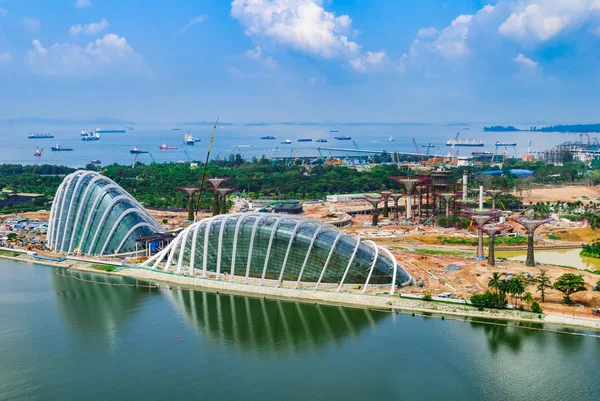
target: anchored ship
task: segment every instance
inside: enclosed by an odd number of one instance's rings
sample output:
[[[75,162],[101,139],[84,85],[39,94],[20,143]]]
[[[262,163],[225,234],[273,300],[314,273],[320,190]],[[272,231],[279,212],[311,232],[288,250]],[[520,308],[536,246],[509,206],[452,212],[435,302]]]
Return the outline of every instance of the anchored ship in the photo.
[[[86,141],[96,141],[100,139],[100,136],[98,132],[89,131],[82,131],[81,138],[81,140]]]
[[[144,151],[139,148],[137,146],[129,150],[131,154],[136,154],[149,153],[148,151]]]
[[[173,146],[169,146],[163,143],[163,144],[159,146],[159,149],[162,150],[173,150],[178,149],[177,147]]]
[[[274,136],[263,136],[259,138],[262,140],[274,140],[277,138]]]
[[[97,133],[124,133],[127,132],[123,129],[108,129],[96,128],[95,131]]]
[[[315,141],[319,143],[324,143],[328,142],[327,139],[324,139],[320,138]]]
[[[73,151],[73,149],[71,148],[64,148],[61,146],[57,144],[53,146],[52,145],[51,151]]]
[[[312,139],[310,138],[302,138],[300,139],[296,140],[299,142],[312,142]]]
[[[49,139],[54,138],[54,135],[52,134],[43,134],[31,133],[28,135],[28,139]]]
[[[347,135],[343,136],[335,137],[336,140],[351,140],[352,138],[350,136]]]
[[[281,144],[290,144],[292,143],[291,139],[288,138],[281,142]]]
[[[448,140],[445,145],[449,147],[453,146],[457,146],[456,147],[460,146],[469,147],[483,147],[484,145],[483,141],[479,141],[473,140],[472,141],[466,140]]]
[[[201,140],[198,139],[193,137],[191,132],[187,131],[184,135],[184,144],[187,145],[195,145],[196,142]]]

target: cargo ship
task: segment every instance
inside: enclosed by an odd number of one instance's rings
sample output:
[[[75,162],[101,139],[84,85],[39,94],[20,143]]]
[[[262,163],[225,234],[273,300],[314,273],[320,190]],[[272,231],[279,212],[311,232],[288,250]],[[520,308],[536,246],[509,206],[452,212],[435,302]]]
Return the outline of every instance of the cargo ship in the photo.
[[[298,139],[297,142],[312,142],[312,139],[310,138],[300,138],[302,139]]]
[[[277,138],[274,136],[263,136],[259,138],[262,140],[274,140]]]
[[[54,138],[54,135],[52,134],[41,134],[31,133],[28,135],[28,139],[49,139]]]
[[[458,146],[467,147],[483,147],[484,145],[483,141],[479,141],[473,140],[472,141],[466,140],[449,140],[446,142],[446,146],[451,147],[451,146],[460,147]]]
[[[324,139],[320,138],[315,141],[319,143],[324,143],[328,142],[327,139]]]
[[[335,137],[336,140],[351,140],[352,138],[350,136],[347,135],[343,136]]]
[[[512,147],[517,146],[517,143],[510,143],[497,141],[495,144],[495,146],[501,147],[499,146]]]
[[[57,144],[53,146],[52,145],[51,151],[73,151],[73,149],[71,148],[64,148],[61,146]]]
[[[174,150],[178,149],[177,147],[173,146],[169,146],[163,143],[163,144],[159,146],[159,149],[162,150]]]
[[[195,145],[196,140],[195,139],[192,135],[191,132],[187,131],[184,135],[184,141],[183,141],[185,145]]]
[[[124,133],[127,132],[123,129],[108,129],[96,128],[95,131],[97,133]]]
[[[291,138],[290,140],[289,138],[281,142],[281,144],[290,144],[292,143]]]
[[[85,131],[85,136],[83,132],[82,131],[81,140],[84,141],[96,141],[100,139],[100,136],[98,132],[89,131]]]
[[[339,131],[337,130],[330,130],[329,132],[333,133],[337,133]]]
[[[136,154],[149,153],[148,151],[144,151],[139,148],[137,146],[129,150],[131,154]]]
[[[90,162],[93,164],[101,164],[101,161],[99,159],[95,159]]]

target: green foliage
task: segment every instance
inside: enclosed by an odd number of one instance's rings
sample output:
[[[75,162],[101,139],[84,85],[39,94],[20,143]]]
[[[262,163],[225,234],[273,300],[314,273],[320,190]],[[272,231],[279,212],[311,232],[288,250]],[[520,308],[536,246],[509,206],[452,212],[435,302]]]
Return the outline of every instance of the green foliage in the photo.
[[[438,225],[442,227],[448,228],[452,228],[456,227],[461,228],[468,227],[471,221],[467,218],[455,216],[451,216],[447,217],[443,216],[438,218]]]
[[[533,301],[531,304],[531,308],[530,308],[532,312],[539,314],[543,313],[543,311],[540,305],[537,301]]]
[[[543,269],[540,269],[540,274],[534,278],[534,282],[536,283],[536,291],[541,293],[541,301],[545,303],[545,295],[546,289],[553,288],[553,286],[550,279],[547,275],[547,270]]]
[[[547,235],[549,239],[554,240],[559,240],[563,239],[559,236],[554,234],[549,234]]]
[[[553,286],[557,290],[561,292],[565,295],[564,300],[563,298],[564,303],[570,304],[572,302],[570,298],[571,295],[577,292],[585,291],[587,289],[585,281],[582,275],[579,275],[571,273],[565,273],[556,280]]]
[[[472,304],[477,307],[498,308],[505,308],[507,304],[506,296],[502,293],[495,293],[487,290],[484,294],[473,294],[470,299]]]
[[[438,243],[450,245],[462,245],[475,246],[479,243],[477,238],[451,237],[447,237],[439,236],[436,238]],[[495,245],[525,245],[527,242],[527,237],[525,236],[507,237],[509,236],[500,236],[495,238]],[[489,245],[489,239],[484,237],[484,245]]]
[[[422,300],[427,301],[432,301],[432,296],[431,292],[425,292],[425,293],[422,298]]]
[[[162,224],[168,224],[168,219],[167,218],[163,218],[162,220]]]
[[[584,244],[580,253],[583,256],[591,257],[596,258],[600,258],[600,241],[597,240],[592,243],[588,244]]]
[[[92,264],[90,267],[94,269],[101,270],[107,272],[112,272],[116,270],[117,268],[117,267],[112,265],[96,264]]]
[[[20,254],[21,253],[8,251],[2,250],[0,250],[0,255],[11,257],[18,257]]]
[[[17,234],[13,232],[9,232],[7,235],[7,238],[10,240],[16,239],[18,236]]]

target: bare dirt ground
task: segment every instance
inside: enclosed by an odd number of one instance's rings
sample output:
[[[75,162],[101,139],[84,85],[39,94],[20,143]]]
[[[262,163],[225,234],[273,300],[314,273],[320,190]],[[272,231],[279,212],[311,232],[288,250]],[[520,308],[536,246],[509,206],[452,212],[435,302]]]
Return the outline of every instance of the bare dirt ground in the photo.
[[[548,201],[553,202],[559,201],[568,202],[581,201],[585,203],[592,201],[597,201],[600,196],[600,187],[594,187],[579,185],[568,186],[551,188],[542,188],[520,191],[512,193],[514,196],[523,197],[523,203],[526,205],[532,202]]]

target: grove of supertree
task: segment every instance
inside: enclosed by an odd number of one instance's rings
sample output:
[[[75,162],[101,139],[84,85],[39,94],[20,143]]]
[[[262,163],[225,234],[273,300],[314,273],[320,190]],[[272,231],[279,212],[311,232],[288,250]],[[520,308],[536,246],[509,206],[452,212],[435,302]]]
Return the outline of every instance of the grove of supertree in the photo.
[[[488,189],[490,190],[486,190],[486,193],[492,197],[492,209],[496,209],[496,200],[497,196],[506,191],[499,189]]]
[[[392,193],[389,191],[382,191],[378,193],[381,195],[381,196],[384,203],[383,212],[383,217],[385,218],[389,217],[389,209],[388,202],[390,197]]]
[[[190,221],[194,221],[194,204],[193,202],[194,194],[200,191],[200,187],[177,187],[177,189],[188,194],[188,206],[187,204],[188,212],[188,220]]]
[[[526,266],[531,267],[535,266],[534,249],[534,235],[536,230],[542,225],[551,222],[552,220],[551,218],[539,219],[535,219],[524,216],[512,219],[512,220],[524,227],[526,230],[528,238],[527,251],[526,262]]]
[[[496,225],[486,225],[481,229],[489,236],[488,257],[488,264],[491,266],[495,266],[495,238],[501,231],[508,227]]]
[[[211,178],[207,180],[212,186],[213,188],[212,187],[214,194],[214,203],[213,216],[220,214],[219,198],[219,194],[217,191],[222,183],[228,180],[228,178],[222,178],[214,177],[216,178]]]
[[[381,197],[374,197],[370,195],[365,195],[365,200],[371,203],[373,208],[372,213],[372,223],[373,227],[377,227],[378,221],[378,217],[379,211],[378,206],[381,201]]]
[[[396,222],[396,224],[399,220],[399,199],[404,195],[401,193],[393,193],[389,196],[393,199],[394,205],[394,222]]]
[[[470,219],[478,231],[478,245],[477,250],[476,257],[480,259],[484,257],[483,246],[483,228],[487,223],[500,217],[500,213],[490,210],[462,210],[461,215]]]
[[[227,206],[226,202],[228,194],[236,190],[238,188],[227,188],[219,187],[216,191],[221,197],[221,208],[220,212],[224,214],[225,213],[227,213]]]
[[[401,177],[387,177],[400,185],[404,189],[406,197],[406,220],[411,222],[412,218],[412,198],[415,192],[416,187],[426,181],[428,179],[423,177],[419,178]]]
[[[438,195],[443,199],[444,199],[445,205],[445,217],[448,218],[450,213],[450,204],[453,198],[457,196],[457,194],[453,193],[442,193]]]

